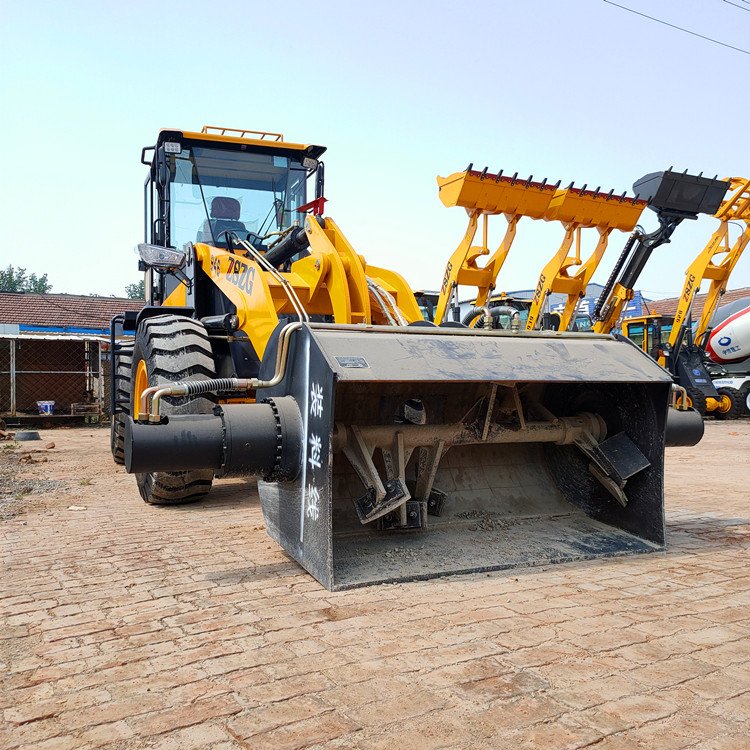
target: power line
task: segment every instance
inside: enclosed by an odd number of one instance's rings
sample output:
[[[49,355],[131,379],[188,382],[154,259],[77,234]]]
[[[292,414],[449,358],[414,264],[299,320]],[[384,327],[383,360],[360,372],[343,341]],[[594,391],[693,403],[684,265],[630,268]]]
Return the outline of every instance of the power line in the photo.
[[[750,55],[750,50],[743,49],[706,36],[648,15],[640,12],[633,9],[608,0],[602,0],[604,2],[645,18],[669,27],[722,46],[742,53]]]
[[[731,0],[722,0],[726,3],[741,10],[748,12],[750,12],[750,8],[747,8],[730,1]],[[746,2],[748,1],[746,0],[742,0]]]

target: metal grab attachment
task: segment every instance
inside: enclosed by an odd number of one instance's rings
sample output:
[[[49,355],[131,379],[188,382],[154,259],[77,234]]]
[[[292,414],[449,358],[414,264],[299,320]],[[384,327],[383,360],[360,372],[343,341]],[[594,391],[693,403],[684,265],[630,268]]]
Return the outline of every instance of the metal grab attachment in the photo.
[[[377,582],[426,578],[440,575],[653,551],[663,547],[663,445],[672,378],[642,351],[610,336],[583,333],[486,331],[464,328],[296,323],[279,327],[283,337],[266,352],[262,376],[285,374],[278,384],[254,394],[272,403],[219,404],[210,415],[167,415],[157,424],[126,421],[125,468],[139,473],[211,468],[223,474],[254,473],[268,533],[295,559],[331,590]],[[672,415],[694,417],[694,412],[671,410]],[[210,382],[190,388],[211,388]]]

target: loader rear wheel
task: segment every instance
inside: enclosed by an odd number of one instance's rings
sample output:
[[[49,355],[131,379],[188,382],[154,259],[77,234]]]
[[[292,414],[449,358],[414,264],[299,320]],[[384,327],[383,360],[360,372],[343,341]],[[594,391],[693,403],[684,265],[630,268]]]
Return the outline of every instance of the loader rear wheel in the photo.
[[[123,410],[111,415],[111,450],[115,463],[124,465],[124,428],[125,422],[130,413],[132,356],[128,354],[122,354],[118,356],[115,382],[111,385],[115,390],[116,400],[124,402],[119,406]]]
[[[729,407],[724,411],[717,409],[712,412],[713,416],[719,420],[728,420],[737,419],[742,415],[745,404],[741,392],[737,389],[729,387],[722,387],[717,389],[718,394],[722,397],[727,397],[730,403]]]
[[[174,315],[161,315],[143,321],[138,329],[135,340],[131,371],[132,392],[131,409],[133,414],[138,414],[141,393],[147,387],[188,379],[201,380],[215,378],[215,365],[209,340],[204,326],[196,320]],[[136,473],[140,495],[148,504],[173,505],[199,501],[210,491],[213,478],[213,470],[190,470],[175,472]],[[210,413],[215,403],[206,396],[175,397],[163,398],[161,413],[165,415]]]

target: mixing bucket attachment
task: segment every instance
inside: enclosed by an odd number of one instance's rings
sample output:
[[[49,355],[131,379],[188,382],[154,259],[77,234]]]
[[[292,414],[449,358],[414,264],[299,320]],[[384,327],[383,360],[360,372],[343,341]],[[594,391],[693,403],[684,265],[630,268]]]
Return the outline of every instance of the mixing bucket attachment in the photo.
[[[330,326],[311,324],[294,332],[286,375],[280,385],[263,391],[272,401],[291,396],[301,411],[301,472],[291,481],[259,481],[259,493],[268,531],[284,549],[329,589],[341,589],[370,583],[425,578],[447,574],[535,565],[661,549],[664,543],[663,456],[671,378],[636,346],[609,336],[532,332],[522,335],[454,329]],[[265,353],[271,363],[276,352]]]

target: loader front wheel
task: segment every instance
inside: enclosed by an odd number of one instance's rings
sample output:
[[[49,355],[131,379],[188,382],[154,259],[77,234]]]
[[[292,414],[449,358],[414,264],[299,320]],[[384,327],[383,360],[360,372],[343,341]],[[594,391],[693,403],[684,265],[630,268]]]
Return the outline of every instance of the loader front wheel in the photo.
[[[145,388],[185,380],[202,380],[215,378],[215,365],[209,340],[204,326],[194,319],[173,315],[162,315],[143,320],[137,331],[133,353],[131,375],[132,388],[131,413],[138,416],[141,393]],[[189,471],[137,473],[136,477],[140,494],[147,503],[157,505],[177,505],[201,500],[210,491],[213,478],[213,470],[187,470]],[[210,413],[215,403],[208,397],[204,396],[167,397],[162,400],[161,413],[165,415],[202,414]]]

